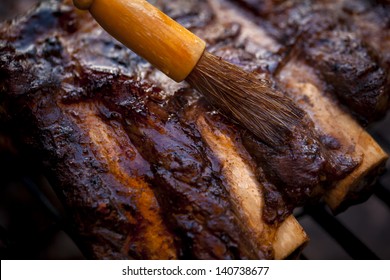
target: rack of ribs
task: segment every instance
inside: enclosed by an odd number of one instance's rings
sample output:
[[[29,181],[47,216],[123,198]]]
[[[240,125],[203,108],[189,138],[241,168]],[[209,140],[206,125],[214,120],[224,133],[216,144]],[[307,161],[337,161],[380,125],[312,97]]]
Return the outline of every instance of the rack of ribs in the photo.
[[[381,45],[389,47],[388,37],[369,46],[355,29],[361,18],[369,20],[368,15],[350,12],[340,0],[328,4],[272,1],[227,1],[223,0],[173,1],[158,0],[152,2],[180,23],[207,41],[209,51],[269,81],[269,85],[285,93],[306,112],[302,127],[294,131],[294,140],[280,147],[270,147],[220,113],[185,83],[176,84],[106,34],[87,13],[76,10],[69,1],[49,1],[41,3],[28,13],[0,26],[0,114],[15,139],[44,167],[48,177],[67,209],[88,257],[102,259],[283,259],[300,249],[309,239],[291,213],[297,207],[324,200],[335,213],[366,197],[372,185],[383,170],[387,155],[360,125],[382,117],[388,107],[389,58]],[[321,14],[321,9],[335,15],[323,21],[312,15]],[[366,13],[381,13],[387,6],[378,4]],[[379,32],[386,27],[372,25],[371,29]],[[331,11],[343,10],[339,17]]]

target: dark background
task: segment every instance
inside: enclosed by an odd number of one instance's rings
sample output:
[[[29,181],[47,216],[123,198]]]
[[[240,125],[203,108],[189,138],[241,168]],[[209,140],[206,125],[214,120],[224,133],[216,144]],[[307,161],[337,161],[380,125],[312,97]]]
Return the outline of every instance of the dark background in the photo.
[[[22,157],[13,146],[12,140],[5,135],[6,128],[0,126],[0,258],[8,259],[84,259],[83,255],[76,244],[78,238],[71,238],[72,234],[69,228],[65,212],[49,184],[38,168],[31,164],[28,159]],[[331,219],[328,223],[322,224],[315,220],[306,209],[297,209],[296,214],[297,218],[312,239],[304,250],[301,258],[316,259],[333,259],[372,258],[390,259],[390,211],[389,204],[390,182],[390,172],[386,172],[381,178],[377,190],[368,201],[352,207],[334,219],[327,210],[320,209],[320,212]],[[38,0],[0,0],[0,22],[10,19],[28,9]],[[368,128],[371,134],[386,151],[390,154],[390,117]],[[357,252],[351,252],[349,247],[356,248]],[[363,249],[371,251],[374,255],[367,254]],[[347,244],[352,239],[358,243]],[[358,247],[359,241],[364,248]]]

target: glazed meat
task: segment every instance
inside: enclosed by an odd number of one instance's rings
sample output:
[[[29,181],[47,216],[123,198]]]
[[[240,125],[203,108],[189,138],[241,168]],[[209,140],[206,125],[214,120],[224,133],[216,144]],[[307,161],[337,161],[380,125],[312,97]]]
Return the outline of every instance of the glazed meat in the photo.
[[[355,144],[342,142],[338,136],[330,135],[312,119],[309,106],[301,105],[308,112],[301,126],[294,131],[294,140],[281,147],[269,147],[221,114],[184,83],[176,84],[107,35],[87,14],[78,11],[68,2],[49,1],[41,4],[25,16],[3,24],[0,28],[0,112],[15,136],[43,163],[50,179],[70,213],[90,255],[95,258],[171,259],[175,258],[222,259],[245,259],[274,258],[278,256],[276,241],[282,226],[290,222],[293,208],[320,197],[361,166],[364,157],[356,154]],[[294,93],[279,75],[290,58],[286,48],[272,41],[272,49],[245,35],[255,26],[246,26],[238,17],[221,20],[224,12],[214,6],[225,1],[177,1],[155,1],[162,10],[206,40],[210,51],[243,68],[269,80],[270,85],[294,97]],[[358,90],[348,88],[352,74],[347,71],[342,75],[333,75],[328,60],[320,63],[319,71],[329,87],[339,88],[346,87],[343,97],[345,104],[356,111],[350,100],[366,100],[365,108],[383,108],[385,70],[378,66],[370,51],[357,47],[351,50],[347,44],[342,47],[364,55],[365,77],[374,83],[371,88],[363,78]],[[315,60],[319,50],[308,40],[305,61]],[[384,155],[373,168],[364,173],[376,178],[385,160]]]
[[[176,86],[147,64],[103,33],[89,17],[77,15],[73,7],[56,2],[43,3],[28,15],[3,27],[1,47],[2,105],[11,120],[10,124],[31,148],[36,151],[50,171],[49,176],[60,192],[73,215],[81,236],[87,241],[92,256],[99,258],[216,258],[220,259],[273,258],[273,251],[269,242],[259,242],[242,222],[241,217],[234,208],[228,192],[228,178],[222,178],[221,165],[200,134],[196,124],[199,115],[214,114],[195,93],[184,86]],[[261,209],[256,209],[256,216],[261,215]]]
[[[243,3],[252,11],[261,18],[261,24],[265,26],[276,39],[286,45],[290,45],[310,64],[315,68],[327,83],[331,91],[339,97],[355,115],[365,124],[383,117],[388,107],[389,101],[389,17],[390,7],[386,4],[378,4],[370,0],[348,1],[339,0],[329,1],[264,1],[259,5],[259,1],[245,0],[237,0]]]

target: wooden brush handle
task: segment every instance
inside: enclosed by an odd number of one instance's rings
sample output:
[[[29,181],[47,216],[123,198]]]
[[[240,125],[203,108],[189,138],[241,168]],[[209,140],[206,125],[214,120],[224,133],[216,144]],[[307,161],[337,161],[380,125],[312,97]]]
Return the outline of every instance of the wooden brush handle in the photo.
[[[185,79],[196,65],[203,53],[205,48],[205,42],[185,28],[163,13],[155,7],[144,0],[73,0],[75,6],[81,9],[88,9],[92,15],[103,28],[110,34],[129,48],[144,58],[175,81],[179,82]]]

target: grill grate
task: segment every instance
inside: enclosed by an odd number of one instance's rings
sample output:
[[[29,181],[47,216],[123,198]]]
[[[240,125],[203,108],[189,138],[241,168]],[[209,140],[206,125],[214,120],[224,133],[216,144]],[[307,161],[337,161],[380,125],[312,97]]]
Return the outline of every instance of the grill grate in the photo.
[[[390,207],[390,190],[385,188],[382,184],[378,183],[375,191],[375,195],[381,200],[389,207]]]
[[[303,226],[310,237],[311,241],[303,251],[301,259],[390,259],[390,226],[388,222],[390,219],[390,170],[382,176],[375,186],[373,195],[366,202],[352,207],[339,215],[333,216],[324,205],[300,209],[295,213],[298,220]],[[390,132],[387,127],[390,127],[390,116],[368,129],[370,133],[387,153],[390,153]],[[390,167],[389,162],[387,162],[387,170]]]
[[[329,235],[333,237],[338,244],[340,246],[354,259],[363,259],[375,260],[380,258],[374,253],[357,237],[337,219],[331,214],[322,206],[318,207],[309,207],[305,208],[305,212],[313,218],[317,224],[321,226]]]
[[[390,228],[387,223],[390,217],[390,198],[389,191],[380,184],[378,184],[374,195],[369,199],[375,202],[368,202],[363,204],[354,206],[343,213],[344,217],[334,216],[330,213],[328,209],[323,205],[301,209],[297,216],[298,221],[302,224],[311,239],[307,247],[303,251],[300,259],[360,259],[367,260],[390,259]],[[375,208],[381,203],[384,205],[386,213],[381,212],[377,218],[382,222],[376,223],[370,222],[367,213],[375,212]],[[347,224],[351,224],[350,219],[360,222],[360,229]],[[357,207],[362,209],[353,213],[348,213]],[[363,217],[358,215],[359,212],[366,213]],[[377,239],[369,242],[371,237]],[[371,224],[376,224],[375,228]]]

